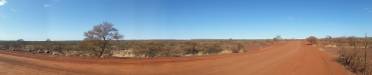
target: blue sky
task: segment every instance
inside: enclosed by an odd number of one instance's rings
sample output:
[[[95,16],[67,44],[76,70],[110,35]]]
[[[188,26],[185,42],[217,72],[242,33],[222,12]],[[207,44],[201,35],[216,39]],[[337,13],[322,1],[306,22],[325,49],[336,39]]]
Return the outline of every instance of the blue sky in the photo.
[[[118,30],[124,35],[124,39],[226,39],[230,38],[237,39],[262,39],[271,38],[277,35],[280,35],[286,38],[303,38],[312,35],[322,37],[327,35],[336,36],[363,36],[366,32],[372,34],[372,0],[6,0],[6,3],[0,1],[0,40],[14,40],[22,38],[26,40],[44,40],[48,38],[55,40],[80,40],[84,38],[83,33],[93,28],[93,26],[103,22],[112,22]]]

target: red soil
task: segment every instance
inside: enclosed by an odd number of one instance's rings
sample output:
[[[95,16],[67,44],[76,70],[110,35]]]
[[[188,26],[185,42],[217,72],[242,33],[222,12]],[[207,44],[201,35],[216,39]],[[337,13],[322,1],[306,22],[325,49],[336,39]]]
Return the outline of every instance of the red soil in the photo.
[[[18,53],[0,52],[0,75],[350,75],[351,73],[346,70],[343,66],[334,61],[334,58],[324,52],[319,50],[319,48],[308,45],[301,41],[294,41],[274,45],[266,48],[239,54],[231,54],[210,56],[190,57],[166,57],[150,59],[133,59],[107,58],[103,59],[95,58],[83,58],[61,57],[48,57],[23,53]]]

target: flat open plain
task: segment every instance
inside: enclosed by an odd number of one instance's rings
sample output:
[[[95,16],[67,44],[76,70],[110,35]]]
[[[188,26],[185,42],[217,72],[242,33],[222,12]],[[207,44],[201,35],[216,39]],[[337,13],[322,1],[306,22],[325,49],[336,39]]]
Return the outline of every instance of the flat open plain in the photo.
[[[37,55],[31,55],[18,53],[0,52],[0,75],[350,75],[350,73],[341,65],[334,61],[334,58],[326,52],[321,51],[315,46],[306,45],[304,41],[292,41],[290,42],[284,42],[273,45],[269,47],[256,50],[251,50],[246,53],[208,56],[188,57],[165,57],[149,59],[122,59],[118,58],[96,59],[98,58],[91,59],[60,57],[44,57]]]

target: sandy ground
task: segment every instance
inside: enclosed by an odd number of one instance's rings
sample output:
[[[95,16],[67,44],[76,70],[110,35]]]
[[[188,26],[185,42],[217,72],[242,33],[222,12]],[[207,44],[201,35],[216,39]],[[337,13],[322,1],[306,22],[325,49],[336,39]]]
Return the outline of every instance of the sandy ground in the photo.
[[[0,52],[0,75],[350,75],[352,74],[341,65],[336,63],[332,57],[318,48],[313,46],[307,45],[303,42],[299,41],[293,41],[291,42],[285,42],[261,49],[255,50],[245,53],[210,56],[194,57],[177,57],[146,59],[120,59],[116,58],[102,59],[92,59],[61,57],[45,57],[34,55],[22,54],[18,53]]]

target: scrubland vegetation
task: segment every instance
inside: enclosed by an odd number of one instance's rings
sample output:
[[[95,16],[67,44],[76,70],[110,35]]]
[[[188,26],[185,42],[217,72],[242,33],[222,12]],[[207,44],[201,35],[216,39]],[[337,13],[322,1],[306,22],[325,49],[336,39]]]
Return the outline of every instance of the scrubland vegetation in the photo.
[[[327,36],[327,37],[320,40],[318,40],[322,42],[320,44],[326,48],[332,50],[336,50],[338,55],[338,57],[337,61],[346,66],[346,68],[347,68],[358,75],[371,75],[372,73],[372,64],[370,64],[372,59],[371,57],[370,59],[372,52],[370,46],[371,46],[372,40],[371,38],[359,37],[352,37],[354,36],[346,37],[340,37],[332,38],[331,36]]]
[[[107,49],[103,54],[103,56],[111,56],[116,51],[129,51],[135,55],[134,57],[144,57],[148,58],[151,57],[170,56],[174,57],[183,56],[194,56],[207,55],[220,54],[224,52],[229,53],[238,53],[245,52],[249,50],[255,49],[267,46],[273,43],[269,40],[121,40],[115,42],[115,44],[110,45]],[[0,44],[1,50],[7,50],[16,51],[29,52],[37,54],[43,54],[61,56],[80,56],[91,57],[95,56],[100,57],[101,55],[101,48],[90,43],[86,43],[86,41],[21,41],[23,42],[17,41],[2,41]]]
[[[145,58],[160,57],[170,57],[189,56],[212,55],[216,54],[233,53],[240,53],[245,52],[249,50],[264,47],[274,43],[272,40],[236,40],[230,39],[226,40],[222,39],[210,40],[207,39],[203,40],[122,40],[123,36],[113,26],[113,24],[106,22],[104,22],[95,26],[89,31],[83,34],[87,37],[81,41],[53,41],[50,39],[46,39],[46,41],[26,41],[21,39],[14,41],[0,41],[0,49],[2,50],[19,51],[32,53],[37,54],[41,54],[57,56],[70,56],[93,57],[108,57],[112,56],[117,57],[141,57]],[[277,41],[282,38],[279,36],[273,39]]]
[[[245,52],[249,50],[266,46],[270,45],[271,43],[270,41],[262,40],[257,41],[247,40],[167,40],[160,40],[156,41],[129,41],[125,43],[123,43],[125,47],[121,47],[121,48],[125,48],[127,50],[133,50],[137,57],[138,56],[146,57],[167,56],[198,56],[203,55],[220,54],[225,52],[226,53],[238,53]]]

